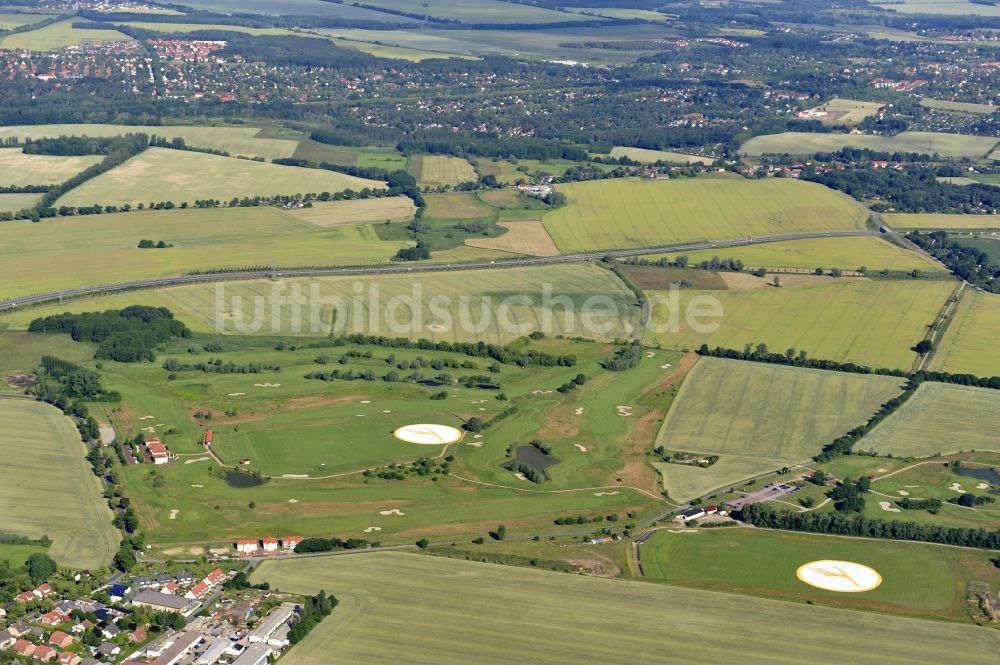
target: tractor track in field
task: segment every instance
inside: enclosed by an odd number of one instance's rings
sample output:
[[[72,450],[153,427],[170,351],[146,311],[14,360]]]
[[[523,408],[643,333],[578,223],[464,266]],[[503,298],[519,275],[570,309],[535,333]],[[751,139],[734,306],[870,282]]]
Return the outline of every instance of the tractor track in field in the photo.
[[[329,268],[250,270],[193,274],[83,287],[24,296],[0,301],[0,312],[13,310],[20,307],[61,301],[81,297],[194,284],[271,278],[398,275],[438,272],[451,272],[594,262],[606,258],[624,258],[653,254],[720,248],[729,248],[757,244],[806,239],[818,239],[832,237],[879,236],[885,234],[875,230],[851,230],[775,235],[751,239],[725,240],[633,249],[622,249],[569,254],[551,257],[522,258],[449,264],[434,264],[410,266],[394,265],[342,268]]]

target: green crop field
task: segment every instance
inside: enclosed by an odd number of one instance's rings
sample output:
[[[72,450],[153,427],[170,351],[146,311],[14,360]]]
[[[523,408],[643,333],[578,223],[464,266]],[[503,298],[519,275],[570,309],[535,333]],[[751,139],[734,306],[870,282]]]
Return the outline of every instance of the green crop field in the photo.
[[[894,1],[883,4],[879,2],[872,3],[899,13],[913,13],[969,16],[973,15],[988,16],[1000,16],[1000,10],[996,6],[974,3],[967,0],[904,0],[900,2]]]
[[[964,590],[965,584],[973,578],[1000,582],[1000,572],[990,564],[988,553],[947,548],[941,546],[859,539],[846,539],[830,536],[731,528],[703,530],[693,534],[660,531],[642,546],[642,560],[646,578],[681,586],[765,596],[800,602],[813,601],[819,604],[968,622]],[[795,573],[798,567],[811,561],[824,559],[856,562],[874,568],[884,578],[880,587],[864,593],[841,593],[819,589],[800,581]]]
[[[565,252],[653,246],[689,241],[744,238],[750,236],[816,231],[863,228],[868,215],[862,207],[822,186],[788,179],[746,180],[716,179],[685,179],[666,182],[631,179],[611,179],[558,185],[557,190],[567,195],[568,205],[545,214],[544,223],[559,248]]]
[[[878,425],[855,446],[859,450],[875,450],[878,454],[911,457],[925,457],[951,453],[962,450],[989,450],[1000,452],[1000,441],[996,434],[1000,426],[1000,395],[994,390],[936,383],[923,383],[902,408]]]
[[[982,376],[1000,376],[1000,351],[996,347],[995,331],[1000,329],[1000,296],[979,292],[969,292],[964,294],[949,326],[940,341],[931,363],[932,369],[956,373],[967,373]]]
[[[111,41],[132,41],[132,38],[114,30],[105,30],[85,28],[73,28],[73,22],[79,22],[79,18],[72,18],[29,31],[7,35],[0,40],[0,48],[9,50],[22,49],[37,51],[55,51],[70,46],[78,46],[89,43],[95,43]]]
[[[943,157],[979,159],[985,157],[997,143],[996,137],[930,132],[918,132],[906,131],[892,137],[858,134],[790,132],[755,137],[742,144],[740,152],[751,157],[775,153],[781,154],[808,155],[818,152],[830,152],[845,147],[890,152],[899,151],[932,154],[936,153]]]
[[[449,665],[524,661],[526,653],[536,665],[621,662],[625,648],[629,662],[643,664],[671,662],[699,665],[733,662],[802,663],[815,659],[817,653],[830,662],[877,662],[887,665],[927,665],[945,662],[989,662],[1000,644],[1000,634],[975,627],[848,611],[638,582],[603,579],[401,553],[378,553],[343,557],[263,563],[252,575],[253,582],[268,581],[272,588],[298,593],[315,593],[322,588],[342,600],[338,608],[286,657],[291,665],[320,665],[334,652],[344,663],[400,663],[400,659]],[[719,630],[737,618],[740,630]],[[489,608],[489,619],[477,620],[486,602]],[[810,627],[806,630],[788,631],[789,624]]]
[[[11,30],[26,25],[37,23],[47,19],[52,15],[42,14],[18,13],[0,13],[0,30]]]
[[[320,163],[324,161],[343,166],[376,167],[385,169],[389,171],[406,170],[406,157],[394,149],[388,148],[349,147],[326,144],[307,139],[299,142],[292,156],[297,159],[303,159]]]
[[[1000,215],[978,215],[934,213],[898,214],[900,213],[883,215],[885,222],[895,228],[912,229],[971,230],[1000,228]]]
[[[70,191],[59,199],[55,205],[81,206],[97,203],[104,205],[130,205],[134,208],[140,203],[171,201],[178,205],[200,199],[216,199],[227,202],[234,197],[270,196],[280,194],[338,192],[347,189],[384,188],[384,183],[354,177],[331,171],[285,166],[200,153],[157,148],[151,148],[136,157]]]
[[[95,568],[107,564],[118,547],[120,536],[112,526],[112,514],[103,497],[100,481],[94,476],[84,456],[86,451],[71,420],[51,406],[35,402],[0,400],[0,448],[3,452],[7,477],[0,487],[0,513],[3,517],[3,531],[36,539],[47,534],[54,542],[49,552],[60,564],[82,568]]]
[[[0,186],[48,185],[61,183],[88,167],[101,161],[101,156],[56,156],[24,154],[20,148],[0,148]]]
[[[51,125],[29,125],[0,127],[0,139],[15,138],[19,140],[72,136],[87,136],[94,137],[115,136],[141,132],[169,139],[183,138],[189,146],[226,151],[235,156],[259,156],[271,159],[289,157],[294,154],[299,143],[298,139],[257,137],[261,132],[260,128],[240,126],[141,126],[98,124],[55,124]]]
[[[991,104],[987,104],[960,102],[927,98],[922,98],[920,104],[928,108],[965,113],[989,115],[995,112],[998,107]]]
[[[282,28],[256,28],[237,25],[219,24],[173,23],[129,21],[115,24],[154,32],[170,34],[179,33],[186,33],[200,31],[210,31],[214,32],[225,31],[239,32],[256,36],[265,35],[271,36],[280,35],[294,35],[298,33]]]
[[[457,5],[447,0],[423,0],[417,7],[409,0],[372,0],[369,5],[374,8],[380,7],[460,22],[477,24],[486,23],[508,24],[513,21],[524,24],[536,24],[564,22],[568,19],[565,14],[551,10],[530,6],[517,7],[513,11],[507,3],[497,0],[473,0]]]
[[[477,179],[477,175],[471,165],[467,160],[455,157],[431,155],[418,155],[410,158],[408,170],[421,185],[457,184],[462,182],[473,181]]]
[[[628,147],[616,146],[610,151],[610,157],[618,159],[624,157],[643,163],[653,163],[659,161],[686,164],[712,164],[715,160],[710,157],[704,157],[675,152]]]
[[[921,253],[903,248],[876,237],[844,237],[837,238],[808,239],[752,245],[743,247],[685,252],[692,264],[718,257],[739,259],[750,267],[814,269],[820,267],[827,271],[836,267],[845,270],[855,270],[864,266],[871,272],[880,270],[901,271],[918,270],[925,273],[944,272],[943,266]]]
[[[665,292],[651,292],[651,297],[663,299],[660,304],[654,303],[652,325],[645,335],[647,339],[671,348],[697,349],[701,344],[741,349],[748,343],[763,343],[780,352],[791,347],[807,351],[810,357],[855,362],[890,368],[908,368],[915,357],[910,348],[922,338],[953,290],[953,283],[946,281],[857,281],[796,288],[774,288],[740,291],[710,291],[682,290],[674,296]],[[721,307],[720,316],[687,319],[687,313],[696,313],[700,305],[711,305],[715,302]],[[692,325],[699,323],[710,327],[699,332]],[[680,315],[675,325],[674,314]]]
[[[40,201],[42,194],[0,194],[0,212],[16,212],[34,207]]]
[[[902,380],[892,377],[878,377],[703,357],[685,380],[656,439],[656,445],[669,450],[721,456],[720,462],[733,457],[751,460],[772,469],[803,461],[818,453],[822,446],[868,420],[881,404],[900,392]],[[736,468],[728,466],[719,469],[721,476],[731,476]],[[707,469],[697,469],[707,476],[713,476],[717,464]],[[667,486],[674,499],[686,500],[693,497],[675,495],[674,489]],[[727,477],[716,483],[716,487],[736,480]],[[693,471],[686,475],[693,483],[698,474]]]
[[[352,220],[370,214],[382,220],[397,215],[389,206],[400,200],[412,207],[409,198],[335,202],[293,213],[271,207],[154,211],[45,220],[41,222],[19,221],[0,224],[0,298],[75,287],[172,275],[220,267],[342,265],[385,262],[409,242],[380,240],[370,226],[358,223],[328,228],[323,225],[332,220],[344,220],[338,211],[342,205]],[[141,239],[162,240],[175,246],[165,249],[138,249]],[[39,264],[49,266],[43,273],[31,268]]]

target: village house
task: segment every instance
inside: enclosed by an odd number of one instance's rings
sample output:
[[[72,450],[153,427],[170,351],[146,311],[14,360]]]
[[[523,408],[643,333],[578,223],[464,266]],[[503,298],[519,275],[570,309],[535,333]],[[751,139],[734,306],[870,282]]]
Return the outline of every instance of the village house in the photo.
[[[69,616],[59,610],[53,610],[43,615],[38,621],[44,625],[53,626],[69,621]]]
[[[257,540],[239,540],[234,543],[238,554],[249,555],[256,553],[258,549],[258,544]]]
[[[62,648],[66,648],[72,644],[74,640],[70,635],[62,631],[57,630],[50,635],[48,640],[49,644]]]
[[[39,661],[46,662],[54,659],[57,654],[56,650],[44,645],[36,647],[32,654],[32,658]]]
[[[207,575],[204,581],[209,587],[214,587],[228,579],[226,574],[221,568],[216,568]]]
[[[154,464],[159,465],[166,464],[172,461],[171,455],[166,445],[158,439],[154,438],[145,441],[144,444],[147,453]]]
[[[74,653],[70,652],[60,652],[56,660],[61,665],[81,665],[82,661],[81,657]]]
[[[287,536],[281,539],[282,546],[286,549],[290,550],[294,550],[297,545],[303,541],[302,537],[297,536],[293,536],[287,537]]]
[[[36,648],[34,644],[24,639],[17,639],[11,649],[15,653],[21,656],[28,657],[32,656],[34,653]]]
[[[0,631],[0,649],[4,649],[9,647],[14,644],[16,640],[15,636],[8,630]]]
[[[278,552],[278,539],[274,537],[264,537],[261,541],[265,554],[272,554]]]

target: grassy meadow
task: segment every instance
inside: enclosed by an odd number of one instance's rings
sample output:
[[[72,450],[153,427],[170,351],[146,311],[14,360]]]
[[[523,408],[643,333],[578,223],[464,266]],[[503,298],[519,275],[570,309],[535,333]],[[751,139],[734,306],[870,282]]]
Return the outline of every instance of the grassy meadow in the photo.
[[[21,221],[0,224],[0,298],[17,296],[83,286],[182,274],[195,270],[271,265],[286,266],[381,263],[410,242],[380,240],[370,226],[359,222],[364,216],[395,216],[396,199],[373,199],[330,203],[292,213],[273,207],[172,210],[51,219],[36,223]],[[174,246],[166,249],[139,249],[138,244],[141,239],[162,240]],[[41,273],[32,267],[43,264],[50,267]],[[400,198],[412,207],[410,199]]]
[[[878,662],[887,665],[912,665],[959,661],[989,661],[1000,642],[997,632],[972,627],[826,608],[638,582],[603,579],[401,553],[378,554],[263,563],[252,575],[253,582],[268,581],[272,588],[298,593],[315,593],[322,588],[342,599],[339,608],[288,655],[290,665],[313,665],[327,662],[331,652],[347,663],[399,663],[401,656],[415,662],[433,661],[442,665],[523,661],[525,652],[538,665],[619,662],[626,647],[629,661],[639,664],[673,662],[703,665],[752,660],[777,664],[802,663],[822,653],[825,659],[844,662]],[[489,598],[490,620],[476,620],[485,598]],[[718,629],[738,616],[741,629],[733,631]],[[787,631],[788,624],[809,625],[806,631]],[[462,625],[459,634],[448,627]]]
[[[0,12],[0,29],[5,31],[40,22],[51,17],[51,15],[45,14],[15,13]]]
[[[422,185],[439,185],[448,184],[452,185],[477,179],[477,175],[471,165],[467,160],[455,157],[435,155],[417,155],[409,158],[408,172]]]
[[[953,101],[928,98],[923,98],[920,102],[921,105],[929,108],[962,113],[989,115],[995,112],[998,107],[992,104],[985,104]]]
[[[55,205],[81,206],[97,203],[104,205],[130,205],[134,207],[141,203],[172,201],[176,204],[203,199],[216,199],[226,202],[233,198],[303,193],[338,192],[347,189],[384,188],[384,183],[355,177],[331,171],[285,166],[200,153],[158,148],[151,148],[107,172],[62,195]]]
[[[718,239],[736,239],[752,236],[815,231],[863,229],[868,215],[862,207],[821,186],[789,179],[739,180],[706,178],[665,181],[648,181],[636,179],[614,179],[557,185],[557,190],[567,195],[568,205],[545,214],[543,222],[559,248],[565,252],[640,247]]]
[[[56,156],[24,154],[20,148],[0,148],[0,186],[50,185],[62,183],[86,168],[101,161],[101,156]]]
[[[610,157],[617,158],[627,157],[632,160],[643,163],[654,163],[659,161],[686,164],[712,164],[715,160],[710,157],[704,157],[675,152],[630,147],[616,146],[610,151]]]
[[[701,530],[693,534],[660,531],[642,546],[642,560],[646,578],[674,585],[775,598],[792,601],[953,621],[968,621],[964,589],[969,580],[1000,581],[1000,572],[989,563],[988,553],[919,544],[738,528]],[[856,594],[827,591],[813,587],[797,579],[795,572],[800,565],[823,559],[852,561],[874,568],[883,578],[882,585],[870,591]]]
[[[88,136],[93,137],[116,136],[131,133],[146,133],[172,140],[179,137],[192,147],[207,148],[225,151],[235,156],[260,156],[268,159],[290,157],[295,153],[299,143],[297,139],[260,137],[262,130],[256,127],[236,126],[157,126],[94,124],[54,124],[50,125],[25,125],[0,127],[0,139],[14,137],[20,140],[69,136]]]
[[[991,451],[1000,452],[1000,442],[996,435],[1000,425],[1000,394],[990,389],[927,382],[922,384],[902,408],[883,421],[857,444],[857,450],[872,450],[880,454],[907,457],[929,457],[964,450]]]
[[[79,46],[89,43],[96,43],[112,41],[133,41],[132,38],[114,30],[105,30],[73,27],[73,22],[79,22],[78,18],[74,17],[30,31],[11,34],[0,39],[0,49],[10,50],[25,49],[35,51],[55,51],[71,46]]]
[[[942,157],[959,159],[965,157],[976,160],[985,157],[999,141],[994,137],[931,132],[904,131],[892,137],[858,134],[790,132],[754,137],[743,144],[739,150],[745,155],[756,156],[775,154],[809,155],[819,152],[831,152],[845,147],[890,152],[899,151],[929,154],[938,154]]]
[[[921,339],[954,289],[952,281],[858,281],[793,288],[770,288],[740,291],[703,291],[683,289],[676,293],[676,303],[669,292],[650,292],[651,297],[666,299],[652,309],[652,327],[646,331],[646,339],[669,348],[696,349],[702,344],[740,349],[746,344],[764,343],[774,352],[791,348],[808,351],[809,357],[854,362],[889,368],[909,368],[915,356],[910,348]],[[686,321],[685,313],[700,310],[721,314],[717,318],[703,317]],[[695,321],[708,327],[700,332],[691,326]],[[679,313],[675,326],[672,317]]]
[[[982,376],[1000,376],[1000,356],[995,343],[995,331],[1000,329],[1000,295],[974,291],[964,293],[945,333],[938,342],[938,347],[931,361],[931,369],[956,373],[966,373]]]
[[[36,539],[47,534],[54,542],[48,553],[62,565],[83,568],[95,568],[108,564],[118,548],[120,535],[112,526],[112,514],[103,497],[101,483],[93,474],[84,456],[86,451],[71,420],[50,405],[25,401],[0,400],[0,448],[3,452],[8,477],[0,488],[0,513],[3,517],[3,531]]]
[[[742,247],[686,252],[692,264],[709,260],[714,257],[740,259],[746,266],[755,267],[808,269],[823,268],[827,273],[830,269],[855,270],[865,266],[870,273],[881,270],[898,271],[945,272],[943,266],[921,253],[902,248],[879,237],[854,237],[807,239],[751,245]]]

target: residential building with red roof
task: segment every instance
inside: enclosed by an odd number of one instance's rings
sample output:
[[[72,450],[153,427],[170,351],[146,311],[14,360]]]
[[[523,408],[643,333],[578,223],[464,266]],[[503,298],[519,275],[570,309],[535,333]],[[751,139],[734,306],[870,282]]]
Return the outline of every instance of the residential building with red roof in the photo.
[[[70,646],[74,640],[70,635],[60,630],[57,630],[50,635],[48,640],[49,644],[63,648]]]
[[[35,651],[35,645],[24,639],[18,639],[10,649],[19,655],[27,657],[32,656]]]
[[[204,581],[208,586],[213,587],[223,582],[227,579],[226,573],[220,568],[216,568],[207,575]]]
[[[53,626],[68,621],[69,619],[68,615],[58,610],[53,610],[41,616],[39,622],[45,625]]]
[[[211,589],[204,581],[200,581],[195,585],[185,594],[185,598],[192,599],[200,599],[208,594]]]
[[[171,460],[171,456],[169,450],[165,444],[157,438],[145,440],[144,444],[148,454],[153,463],[158,465],[163,464],[168,464]]]
[[[274,537],[266,537],[261,540],[261,542],[265,553],[273,553],[277,552],[278,548],[278,539]]]
[[[61,665],[78,665],[82,662],[82,658],[76,654],[71,652],[60,652],[57,658],[57,662]]]
[[[235,545],[236,549],[239,554],[251,554],[256,553],[258,546],[258,540],[236,540]]]
[[[298,536],[286,536],[281,539],[282,546],[286,549],[294,550],[297,545],[304,539]]]
[[[47,583],[43,583],[34,590],[35,594],[42,598],[46,597],[53,594],[54,592],[53,588]]]

